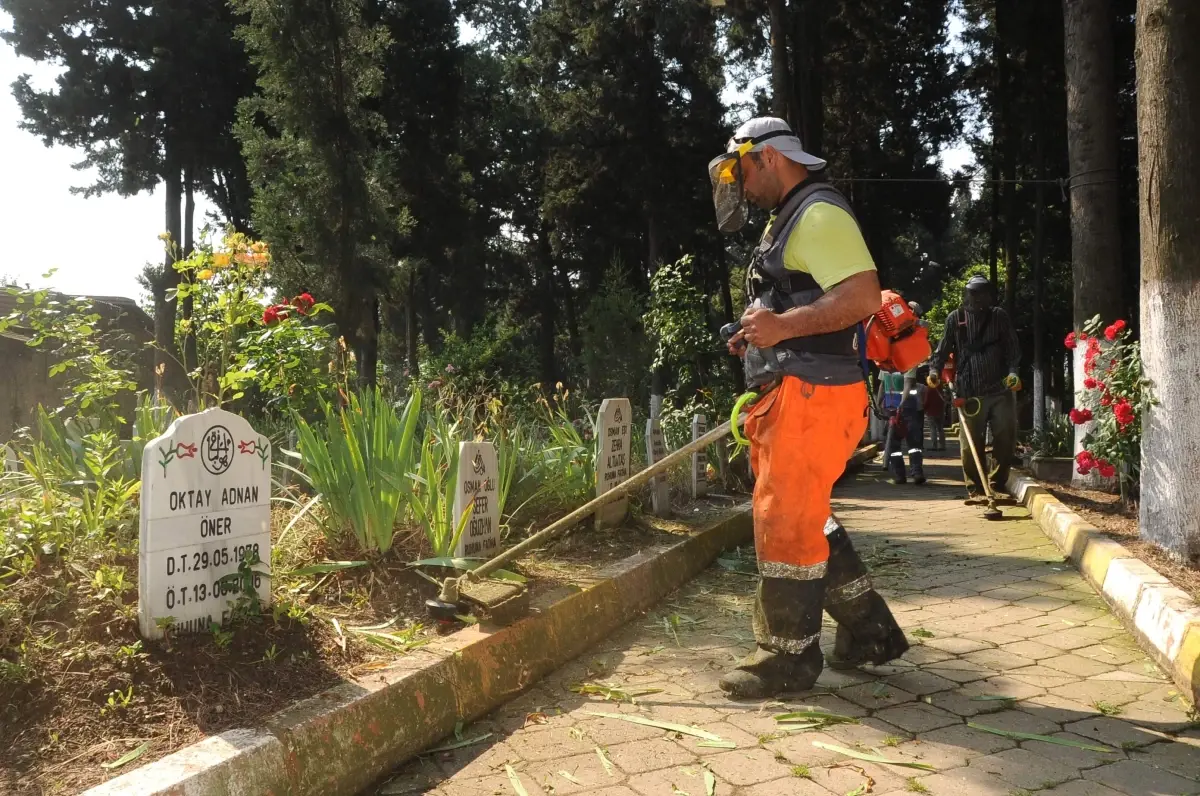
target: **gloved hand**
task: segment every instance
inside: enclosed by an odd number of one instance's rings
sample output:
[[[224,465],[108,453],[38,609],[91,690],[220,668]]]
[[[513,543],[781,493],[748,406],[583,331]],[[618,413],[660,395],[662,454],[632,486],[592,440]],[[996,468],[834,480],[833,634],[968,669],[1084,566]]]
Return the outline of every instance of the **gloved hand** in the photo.
[[[1004,386],[1010,390],[1015,392],[1022,390],[1022,382],[1018,375],[1014,373],[1010,373],[1003,381]]]
[[[931,371],[928,375],[926,381],[927,386],[931,389],[937,389],[940,387],[941,383],[940,377],[935,372]]]

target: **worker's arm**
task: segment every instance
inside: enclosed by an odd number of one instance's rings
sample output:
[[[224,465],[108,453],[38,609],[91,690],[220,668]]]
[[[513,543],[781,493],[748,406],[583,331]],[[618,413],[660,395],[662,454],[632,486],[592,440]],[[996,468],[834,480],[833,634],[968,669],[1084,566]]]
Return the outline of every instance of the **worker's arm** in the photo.
[[[831,288],[813,303],[776,314],[767,309],[748,309],[742,320],[746,340],[760,348],[774,345],[783,340],[795,337],[818,335],[847,329],[878,311],[881,305],[881,292],[877,273],[874,269],[854,274]]]
[[[930,376],[939,375],[950,354],[956,353],[955,346],[956,336],[954,326],[956,322],[956,311],[952,311],[946,318],[943,334],[937,348],[930,361]]]
[[[1002,330],[1002,342],[1005,347],[1005,356],[1008,373],[1014,375],[1019,372],[1021,352],[1019,341],[1013,324],[1007,312],[999,309],[998,313],[1003,321]]]

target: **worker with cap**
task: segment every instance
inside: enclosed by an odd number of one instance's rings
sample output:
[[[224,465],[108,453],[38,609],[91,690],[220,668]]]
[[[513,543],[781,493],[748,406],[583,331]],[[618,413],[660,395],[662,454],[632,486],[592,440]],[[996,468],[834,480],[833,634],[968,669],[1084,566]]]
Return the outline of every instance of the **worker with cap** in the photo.
[[[1006,493],[1008,476],[1015,453],[1017,433],[1017,411],[1015,393],[1022,388],[1019,376],[1020,348],[1014,326],[1005,310],[997,306],[994,287],[984,276],[973,276],[966,283],[961,306],[947,316],[942,339],[932,357],[928,385],[935,389],[939,387],[941,367],[952,353],[956,361],[955,392],[961,402],[959,409],[960,421],[966,426],[977,446],[981,446],[989,429],[992,434],[994,467],[988,474],[978,474],[968,444],[960,440],[962,466],[967,477],[971,499],[981,499],[985,493],[983,477],[989,478],[992,490]]]
[[[760,575],[753,623],[757,650],[719,682],[722,689],[735,698],[760,698],[812,688],[825,663],[819,643],[823,608],[838,622],[836,642],[828,663],[837,668],[883,663],[903,655],[909,645],[882,597],[875,590],[845,530],[831,514],[831,491],[866,429],[868,401],[856,338],[857,324],[880,309],[881,293],[875,266],[847,199],[823,179],[827,162],[807,152],[784,119],[760,116],[739,127],[722,154],[708,164],[719,229],[730,234],[744,228],[751,203],[771,213],[768,224],[748,266],[745,284],[747,306],[729,351],[744,357],[747,386],[762,393],[745,423],[754,475],[753,518]]]

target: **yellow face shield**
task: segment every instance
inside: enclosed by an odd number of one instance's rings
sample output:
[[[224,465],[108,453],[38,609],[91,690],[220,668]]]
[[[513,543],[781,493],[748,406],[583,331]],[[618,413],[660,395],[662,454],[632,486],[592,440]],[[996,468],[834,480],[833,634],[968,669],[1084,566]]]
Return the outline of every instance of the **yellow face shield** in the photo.
[[[715,158],[707,164],[713,193],[713,201],[719,228],[722,232],[733,233],[743,228],[747,220],[749,209],[744,193],[744,173],[741,159],[755,147],[754,141],[746,141],[738,146],[734,151],[725,153]]]

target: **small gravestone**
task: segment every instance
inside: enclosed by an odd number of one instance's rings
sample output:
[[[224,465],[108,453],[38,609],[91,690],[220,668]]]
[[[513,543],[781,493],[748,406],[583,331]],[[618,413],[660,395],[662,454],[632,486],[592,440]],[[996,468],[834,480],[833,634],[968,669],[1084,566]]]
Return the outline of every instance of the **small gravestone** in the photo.
[[[489,442],[460,442],[458,468],[453,511],[455,530],[468,508],[473,505],[467,524],[454,551],[454,557],[480,557],[491,558],[499,552],[500,530],[500,517],[498,495],[498,476],[497,455],[493,444]]]
[[[20,469],[20,460],[15,450],[7,444],[2,445],[4,446],[0,446],[0,453],[3,457],[3,468],[5,472],[18,472]]]
[[[139,629],[144,638],[161,638],[166,623],[177,633],[204,631],[227,620],[238,598],[251,586],[264,606],[270,602],[270,550],[271,444],[242,418],[219,408],[176,419],[164,434],[146,445],[142,460],[142,490],[139,563]],[[234,582],[243,558],[256,556],[259,560],[249,584]]]
[[[693,499],[699,498],[708,493],[707,472],[707,453],[704,449],[691,454],[691,492]],[[707,432],[706,416],[698,414],[692,420],[692,438],[693,442],[699,439]]]
[[[596,473],[597,481],[597,497],[602,496],[630,477],[631,431],[632,410],[629,400],[624,398],[612,398],[603,400],[596,425],[597,441]],[[618,525],[624,520],[628,506],[628,497],[623,497],[596,510],[595,525],[597,529]]]
[[[649,466],[665,458],[667,451],[659,418],[655,416],[647,420],[646,431],[647,461]],[[666,473],[652,477],[651,482],[652,513],[656,516],[665,517],[670,515],[670,489],[669,480]]]

